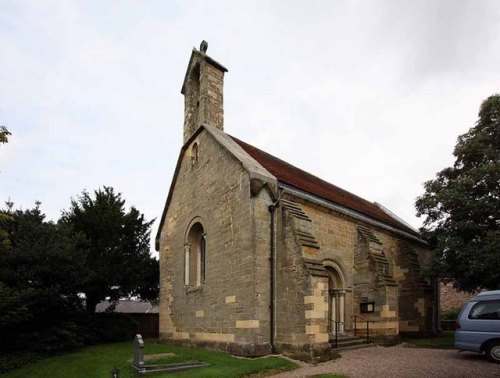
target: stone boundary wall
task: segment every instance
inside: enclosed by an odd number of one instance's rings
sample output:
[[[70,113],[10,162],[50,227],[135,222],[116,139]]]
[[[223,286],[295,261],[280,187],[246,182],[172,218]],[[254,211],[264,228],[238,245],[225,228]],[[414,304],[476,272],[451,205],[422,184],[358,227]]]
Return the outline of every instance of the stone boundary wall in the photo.
[[[473,293],[462,292],[455,289],[452,284],[448,283],[449,284],[440,283],[440,292],[441,296],[440,303],[441,304],[440,309],[442,311],[448,311],[462,308],[464,304],[468,302],[475,294]]]

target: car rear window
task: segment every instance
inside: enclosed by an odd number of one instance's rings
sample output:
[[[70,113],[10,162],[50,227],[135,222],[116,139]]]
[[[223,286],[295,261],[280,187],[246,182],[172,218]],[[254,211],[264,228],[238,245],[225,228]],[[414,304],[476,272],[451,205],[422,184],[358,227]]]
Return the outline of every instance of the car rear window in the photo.
[[[479,302],[473,306],[469,314],[468,319],[479,319],[496,320],[500,320],[500,300],[493,300],[491,301],[485,301]]]

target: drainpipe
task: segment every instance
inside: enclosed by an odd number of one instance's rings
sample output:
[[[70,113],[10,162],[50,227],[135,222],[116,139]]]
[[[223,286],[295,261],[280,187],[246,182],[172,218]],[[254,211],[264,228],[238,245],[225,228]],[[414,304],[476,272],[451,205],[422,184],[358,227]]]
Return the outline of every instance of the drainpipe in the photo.
[[[441,302],[440,293],[440,279],[435,277],[434,282],[434,297],[435,295],[434,307],[435,321],[434,328],[437,333],[441,333],[442,329],[441,324],[440,305],[441,306],[440,300]]]
[[[275,342],[276,316],[275,317],[276,308],[275,304],[276,292],[276,255],[277,245],[276,241],[275,218],[275,212],[279,204],[281,198],[282,192],[280,190],[278,198],[275,202],[268,207],[270,214],[270,285],[270,340],[271,350],[273,354],[277,353]]]

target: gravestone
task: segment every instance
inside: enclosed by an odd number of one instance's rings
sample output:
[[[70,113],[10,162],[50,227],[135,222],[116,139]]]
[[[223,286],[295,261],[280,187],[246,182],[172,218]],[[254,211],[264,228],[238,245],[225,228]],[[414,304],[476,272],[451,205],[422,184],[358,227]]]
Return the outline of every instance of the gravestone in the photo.
[[[133,363],[134,367],[140,371],[142,371],[145,369],[144,364],[144,356],[143,352],[144,344],[142,337],[140,334],[136,334],[133,344]]]
[[[160,364],[145,365],[144,360],[144,342],[141,334],[136,334],[133,343],[133,367],[141,374],[153,373],[158,372],[178,372],[195,368],[203,367],[209,365],[202,361],[190,361],[182,363]]]

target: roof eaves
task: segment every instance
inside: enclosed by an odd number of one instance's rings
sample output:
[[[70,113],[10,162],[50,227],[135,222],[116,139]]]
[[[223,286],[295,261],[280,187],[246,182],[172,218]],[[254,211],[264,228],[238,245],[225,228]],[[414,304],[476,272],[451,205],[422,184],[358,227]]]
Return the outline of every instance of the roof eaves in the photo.
[[[168,209],[173,193],[173,188],[178,176],[183,154],[187,148],[203,129],[203,125],[198,128],[188,140],[181,148],[174,172],[169,191],[162,214],[157,232],[155,239],[155,250],[159,252],[159,246],[161,231]]]
[[[278,185],[287,192],[297,197],[304,199],[308,201],[336,211],[350,217],[364,222],[384,229],[418,242],[427,245],[428,243],[420,237],[390,225],[359,212],[310,193],[289,185],[280,181]]]
[[[168,196],[166,201],[158,229],[155,239],[155,250],[159,252],[159,245],[161,234],[161,230],[163,226],[168,209],[173,193],[173,188],[178,175],[183,155],[185,151],[195,138],[200,134],[202,130],[206,130],[209,134],[235,158],[249,174],[250,180],[256,180],[264,185],[264,183],[275,196],[277,193],[278,182],[276,178],[234,141],[232,137],[215,127],[207,125],[201,125],[186,143],[182,146],[171,183]]]
[[[381,204],[377,202],[373,203],[377,206],[388,215],[394,219],[399,223],[400,223],[409,229],[418,234],[419,234],[419,231],[411,225],[398,216],[390,210]]]

